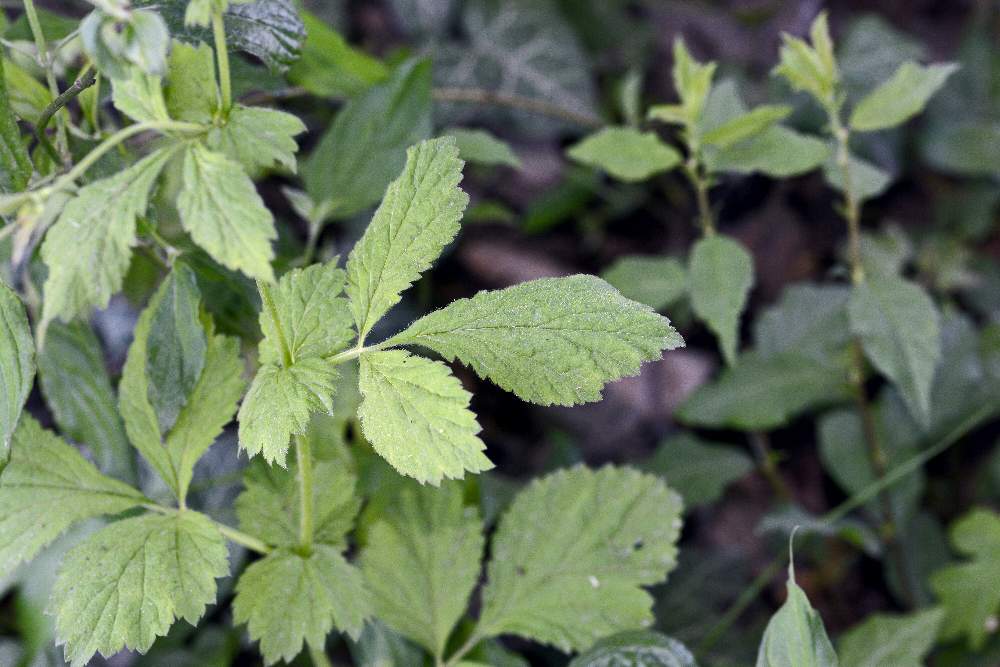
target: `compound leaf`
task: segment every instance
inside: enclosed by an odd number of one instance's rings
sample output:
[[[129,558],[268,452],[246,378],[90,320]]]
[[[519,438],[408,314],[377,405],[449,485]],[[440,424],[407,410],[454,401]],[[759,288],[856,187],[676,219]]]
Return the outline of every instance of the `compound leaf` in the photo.
[[[628,182],[642,181],[658,173],[669,171],[681,162],[681,155],[675,149],[664,143],[652,132],[641,132],[635,129],[626,127],[607,127],[585,138],[568,149],[567,155],[577,162],[600,169],[620,180]]]
[[[58,220],[48,232],[41,249],[41,256],[50,270],[45,285],[41,329],[57,317],[67,321],[85,313],[93,307],[106,308],[112,294],[120,289],[131,258],[131,250],[136,242],[136,224],[139,217],[145,214],[153,186],[163,167],[175,152],[171,147],[157,151],[117,174],[84,186],[65,207]]]
[[[361,573],[344,559],[339,548],[321,544],[314,546],[309,556],[283,549],[278,550],[255,562],[246,569],[237,584],[233,609],[234,621],[247,624],[250,638],[260,641],[260,649],[268,665],[280,660],[291,661],[302,649],[304,641],[319,649],[324,646],[326,637],[335,627],[357,639],[367,618],[371,615],[371,603]]]
[[[14,436],[10,462],[0,478],[0,576],[9,576],[18,564],[29,561],[73,524],[88,518],[109,514],[118,514],[148,501],[139,491],[123,483],[103,475],[75,449],[51,432],[44,429],[31,416],[24,416]]]
[[[397,344],[414,344],[429,348],[451,360],[456,358],[471,366],[480,377],[489,379],[527,401],[545,405],[569,405],[599,400],[604,384],[638,372],[642,362],[659,359],[663,350],[683,346],[683,341],[667,320],[645,305],[630,301],[601,279],[593,276],[579,275],[569,277],[539,279],[501,290],[481,292],[473,297],[457,301],[416,321],[391,341]]]
[[[661,582],[675,565],[682,500],[657,477],[622,468],[606,467],[596,471],[577,466],[534,481],[515,500],[501,519],[493,545],[479,628],[484,636],[511,633],[553,645],[567,652],[588,647],[596,640],[619,631],[637,629],[652,621],[652,598],[640,587]]]
[[[165,635],[177,617],[196,623],[216,596],[216,579],[229,573],[227,544],[216,527],[205,516],[189,511],[168,515],[146,515],[118,521],[104,528],[71,550],[62,564],[52,595],[52,605],[55,612],[57,635],[65,646],[66,659],[75,667],[85,665],[96,652],[108,657],[124,648],[146,652],[157,637]]]
[[[474,414],[468,409],[471,396],[443,363],[411,355],[400,349],[363,354],[360,364],[359,386],[362,398],[358,413],[364,435],[376,451],[401,473],[436,486],[444,478],[462,478],[465,472],[481,472],[494,466],[483,453],[485,446],[477,435],[480,429]]]
[[[5,461],[9,458],[11,438],[15,431],[25,403],[31,391],[35,374],[34,343],[24,307],[17,295],[0,280],[0,387],[3,397],[0,407],[0,461]]]
[[[461,484],[452,481],[437,489],[429,487],[404,489],[368,533],[368,543],[361,556],[361,566],[373,595],[375,614],[395,631],[417,642],[435,656],[443,656],[446,642],[454,627],[465,611],[469,597],[479,578],[481,558],[484,546],[483,527],[477,511],[463,506],[463,489]]]
[[[295,154],[299,148],[294,137],[304,132],[307,128],[297,116],[273,109],[235,105],[230,111],[225,124],[210,131],[206,140],[208,146],[240,164],[249,174],[279,167],[294,174],[298,169]]]
[[[897,277],[873,275],[863,284],[852,289],[848,307],[851,330],[860,339],[866,355],[880,372],[887,376],[900,391],[915,418],[923,425],[928,425],[930,413],[930,398],[935,369],[940,356],[940,317],[932,300],[922,287]]]
[[[753,259],[740,243],[722,236],[714,235],[700,239],[694,246],[689,263],[689,288],[692,307],[699,318],[705,322],[717,337],[725,360],[731,365],[735,361],[738,341],[740,316],[746,305],[749,292],[754,283]]]
[[[348,283],[347,289],[360,338],[364,339],[374,324],[401,298],[401,294],[428,268],[457,233],[462,215],[469,198],[458,186],[462,178],[463,163],[458,157],[458,148],[453,138],[445,137],[423,142],[409,149],[403,173],[389,187],[382,202],[362,238],[350,253],[347,264]]]
[[[210,150],[200,143],[191,143],[185,152],[182,169],[182,189],[176,201],[182,225],[196,243],[204,249],[217,261],[228,268],[268,281],[273,281],[273,272],[269,261],[274,257],[271,243],[277,236],[272,215],[264,205],[252,182],[240,165],[224,155]]]
[[[903,62],[890,79],[884,82],[858,103],[853,110],[850,119],[850,125],[854,130],[869,131],[895,127],[921,112],[931,98],[958,68],[957,64],[945,64],[925,66],[912,62]]]
[[[970,648],[977,652],[986,644],[991,625],[1000,609],[1000,588],[990,583],[1000,580],[1000,514],[986,509],[974,509],[951,526],[950,539],[957,551],[969,557],[967,561],[946,567],[934,573],[930,579],[931,588],[940,599],[946,612],[941,632],[942,639],[953,639],[963,636],[967,637]]]

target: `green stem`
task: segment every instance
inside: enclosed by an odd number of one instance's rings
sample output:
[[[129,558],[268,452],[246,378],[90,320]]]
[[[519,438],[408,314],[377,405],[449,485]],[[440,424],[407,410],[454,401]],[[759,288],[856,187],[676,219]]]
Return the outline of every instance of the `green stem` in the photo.
[[[691,155],[685,164],[683,170],[695,192],[699,223],[704,235],[708,237],[715,235],[715,224],[709,198],[709,187],[707,179],[704,174],[704,168],[697,153],[697,147],[690,147]]]
[[[73,85],[53,100],[43,111],[36,125],[35,133],[40,143],[50,155],[57,161],[62,160],[49,141],[45,133],[46,128],[53,115],[55,114],[73,99],[96,82],[96,71],[89,66],[74,83]]]
[[[455,652],[448,660],[442,663],[444,667],[455,667],[484,637],[479,628],[475,628],[466,640]],[[436,659],[440,662],[440,656]]]
[[[326,358],[326,360],[336,365],[359,357],[366,353],[377,351],[396,345],[391,339],[374,345],[364,346],[357,346]]]
[[[217,8],[212,14],[212,26],[216,53],[223,113],[228,114],[232,105],[232,91],[230,67],[223,12]]]
[[[42,61],[50,94],[54,99],[58,99],[60,95],[58,84],[52,66],[52,61],[33,0],[23,0],[25,14],[34,39],[38,54]],[[69,146],[64,117],[60,115],[56,118],[57,126],[57,142],[63,163],[67,162],[69,155]]]
[[[262,300],[263,307],[267,310],[269,316],[274,323],[280,350],[282,354],[282,361],[285,368],[292,367],[294,360],[291,351],[289,347],[282,327],[281,326],[276,305],[271,290],[271,285],[262,281],[258,280],[257,284]]]
[[[307,554],[311,553],[313,542],[313,524],[314,506],[313,483],[313,465],[310,442],[308,438],[302,435],[295,435],[297,450],[298,476],[300,503],[300,513],[299,530],[300,546],[303,552]]]

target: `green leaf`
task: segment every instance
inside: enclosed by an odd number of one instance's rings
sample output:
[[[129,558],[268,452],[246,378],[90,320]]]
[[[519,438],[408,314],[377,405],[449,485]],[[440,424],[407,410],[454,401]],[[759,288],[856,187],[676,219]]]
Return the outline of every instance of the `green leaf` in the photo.
[[[207,124],[212,122],[220,105],[218,84],[216,78],[213,48],[203,43],[191,45],[175,39],[171,46],[168,83],[164,91],[165,104],[169,117],[180,121]]]
[[[570,662],[569,667],[697,667],[694,657],[688,649],[679,641],[660,633],[648,630],[639,630],[623,632],[601,640],[585,652],[577,656]]]
[[[8,93],[9,85],[7,81],[6,66],[0,57],[0,193],[13,193],[25,190],[33,170],[27,151],[21,140],[20,131],[12,109],[13,102]]]
[[[145,652],[157,637],[164,636],[177,617],[195,624],[216,596],[216,579],[229,574],[227,545],[216,527],[205,516],[189,511],[168,515],[147,515],[123,520],[107,526],[70,551],[63,562],[53,591],[52,606],[55,611],[57,634],[65,648],[66,659],[75,667],[85,665],[97,651],[107,657],[124,648]]]
[[[297,476],[297,461],[285,469],[256,460],[249,465],[244,476],[245,489],[236,500],[236,510],[240,529],[272,545],[293,549],[300,544],[300,500]],[[313,538],[316,543],[325,544],[344,550],[347,546],[347,535],[352,528],[361,504],[361,497],[355,494],[356,477],[339,462],[321,460],[314,463],[313,505],[315,513],[313,519]]]
[[[176,153],[171,147],[157,151],[115,175],[86,185],[64,208],[58,220],[48,232],[41,248],[41,255],[50,271],[45,283],[41,330],[57,317],[66,321],[87,313],[92,307],[105,308],[112,295],[120,289],[131,258],[132,248],[136,243],[136,220],[146,213],[153,186],[165,164]]]
[[[680,107],[684,124],[692,128],[698,124],[710,91],[712,79],[716,68],[716,63],[712,62],[705,64],[700,63],[693,59],[686,47],[683,39],[678,38],[674,40],[673,49],[674,62],[672,72],[673,81],[677,92],[681,99]]]
[[[791,111],[790,107],[783,105],[762,105],[724,123],[704,134],[702,139],[706,144],[718,146],[724,148],[758,135],[771,127],[788,116]]]
[[[112,80],[112,98],[114,106],[120,111],[138,122],[157,121],[166,121],[170,119],[163,91],[161,77],[146,74],[135,68],[130,68],[124,77]]]
[[[760,134],[717,151],[706,152],[706,163],[710,172],[762,173],[775,178],[786,178],[811,171],[824,163],[830,153],[828,145],[821,140],[801,134],[783,126],[772,126]]]
[[[851,155],[849,159],[850,182],[853,196],[860,202],[879,196],[888,188],[892,181],[892,176],[878,167],[858,157]],[[823,172],[827,183],[838,190],[843,191],[845,181],[842,167],[838,164],[835,153],[831,150],[827,159],[823,166]]]
[[[933,574],[930,579],[931,588],[940,599],[945,611],[945,617],[940,636],[946,640],[965,636],[971,649],[978,652],[985,644],[988,635],[996,631],[995,620],[1000,609],[1000,588],[990,583],[1000,580],[1000,515],[988,509],[974,509],[953,524],[950,529],[950,539],[956,550],[970,559],[945,568]]]
[[[780,63],[773,72],[783,77],[789,82],[793,89],[807,92],[823,105],[834,104],[840,77],[833,51],[833,46],[829,31],[826,12],[821,12],[814,21],[810,29],[811,45],[800,39],[784,33],[782,34],[783,44],[780,51]]]
[[[740,316],[746,305],[749,292],[754,283],[753,259],[740,243],[723,236],[714,235],[700,239],[693,248],[688,267],[691,304],[696,315],[705,322],[717,337],[723,356],[728,364],[732,364],[736,358],[739,335]]]
[[[930,395],[935,369],[941,353],[939,314],[932,300],[920,286],[895,277],[883,276],[872,276],[863,284],[853,288],[849,303],[850,330],[860,339],[866,355],[880,372],[887,376],[901,392],[914,417],[924,426],[928,425],[930,410]]]
[[[517,169],[521,168],[521,161],[508,144],[485,130],[473,130],[455,127],[442,130],[441,136],[450,136],[454,138],[459,149],[459,157],[467,162],[485,165],[498,165],[511,167]]]
[[[850,290],[842,286],[801,283],[789,286],[783,293],[779,302],[762,312],[754,322],[754,338],[757,351],[763,356],[770,356],[782,353],[796,353],[811,357],[819,361],[829,361],[848,348],[851,337],[848,320],[847,306]]]
[[[956,126],[951,124],[938,128],[924,136],[921,147],[925,160],[935,168],[961,175],[984,176],[993,176],[1000,172],[1000,123],[984,121],[979,123],[970,123]]]
[[[375,450],[402,474],[410,476],[421,482],[437,486],[443,478],[460,479],[466,471],[477,473],[494,467],[483,453],[485,446],[477,435],[480,429],[474,414],[468,408],[471,396],[443,363],[428,360],[400,350],[389,350],[362,355],[359,382],[362,400],[358,413],[364,435]]]
[[[211,129],[206,140],[208,147],[239,163],[245,170],[251,173],[279,167],[294,174],[297,169],[295,154],[298,148],[294,137],[304,132],[307,128],[297,116],[273,109],[235,105],[230,111],[227,121],[222,127]]]
[[[356,667],[390,667],[398,665],[419,665],[423,663],[425,653],[415,645],[391,630],[375,617],[366,623],[360,637],[355,641],[349,641],[350,653]]]
[[[381,82],[389,76],[388,68],[380,61],[353,47],[337,32],[311,12],[303,10],[301,14],[307,35],[301,56],[288,73],[288,80],[315,95],[325,97],[353,97],[363,92],[372,85]]]
[[[627,127],[606,127],[591,135],[569,148],[566,155],[583,164],[601,169],[617,179],[629,182],[642,181],[656,174],[670,170],[681,162],[681,155],[673,148],[665,144],[652,132],[643,132]]]
[[[156,11],[145,9],[128,10],[125,20],[97,9],[84,18],[79,27],[80,41],[84,51],[103,75],[115,80],[128,78],[134,69],[146,74],[160,76],[166,73],[167,52],[170,42],[170,35],[163,19]]]
[[[483,526],[475,509],[463,507],[463,485],[452,482],[439,487],[405,488],[368,533],[368,543],[361,556],[361,567],[372,593],[376,615],[392,629],[420,644],[435,656],[442,657],[449,636],[466,609],[470,595],[479,578],[481,559],[484,547]]]
[[[944,612],[939,607],[906,615],[874,614],[842,635],[838,642],[838,649],[842,664],[854,667],[882,667],[888,665],[895,667],[920,667],[926,664],[926,658],[934,646]]]
[[[260,363],[278,365],[313,357],[328,357],[346,348],[353,338],[350,308],[347,300],[342,296],[346,279],[345,271],[337,267],[335,259],[325,264],[315,264],[303,269],[294,269],[283,275],[275,288],[268,288],[264,298],[265,306],[260,313],[260,324],[264,337],[259,346]],[[285,360],[283,349],[287,349],[290,358]]]
[[[232,614],[236,623],[246,623],[251,639],[260,641],[260,649],[268,665],[280,660],[291,661],[302,649],[304,642],[322,651],[327,635],[336,628],[358,638],[367,617],[371,615],[371,603],[361,573],[344,559],[338,548],[317,544],[308,556],[285,550],[278,550],[251,564],[238,580]]]
[[[825,363],[794,353],[785,353],[764,357],[753,352],[742,355],[735,366],[724,371],[718,379],[697,389],[679,408],[676,414],[683,423],[703,427],[766,431],[785,425],[800,413],[824,405],[846,400],[851,396],[846,363]]]
[[[346,104],[303,166],[302,175],[309,195],[319,204],[328,204],[338,218],[346,218],[365,210],[379,201],[386,192],[386,188],[405,166],[408,147],[429,137],[432,131],[431,114],[431,62],[414,60],[397,67],[387,82],[372,87]]]
[[[619,631],[637,629],[652,622],[652,598],[641,587],[661,582],[675,565],[677,541],[681,525],[681,499],[655,476],[610,466],[594,471],[581,467],[561,471],[536,480],[518,496],[501,519],[494,541],[478,631],[484,636],[511,633],[555,646],[566,652],[584,649],[600,638]]]
[[[25,403],[31,391],[35,374],[34,343],[24,307],[17,295],[0,279],[0,389],[3,397],[2,408],[0,412],[0,461],[4,462],[9,459],[11,438],[15,431]]]
[[[459,187],[464,163],[460,160],[454,139],[447,137],[423,142],[409,149],[403,173],[391,184],[364,235],[351,251],[347,264],[347,289],[359,334],[359,341],[363,341],[374,324],[400,300],[401,294],[437,259],[443,248],[457,235],[462,214],[468,202],[468,197]]]
[[[921,112],[929,100],[945,83],[958,66],[954,63],[926,66],[911,62],[904,62],[896,71],[892,77],[869,94],[854,107],[850,119],[851,128],[858,131],[873,131],[897,126]]]
[[[103,475],[76,450],[51,432],[43,429],[33,418],[27,416],[22,419],[14,436],[10,462],[0,478],[0,575],[8,577],[20,563],[29,561],[73,524],[86,519],[107,514],[117,514],[148,502],[139,491],[123,483]]]
[[[265,363],[256,375],[239,410],[239,446],[251,457],[261,453],[268,463],[284,465],[291,436],[305,433],[311,415],[317,411],[332,414],[334,393],[338,374],[336,368],[329,362],[317,357],[302,358],[287,368]]]
[[[206,357],[207,337],[200,319],[200,294],[194,272],[182,263],[176,264],[162,284],[145,343],[145,358],[148,400],[157,415],[160,434],[167,433],[175,423],[202,373]]]
[[[652,458],[644,465],[644,469],[662,476],[671,488],[681,495],[686,509],[710,504],[721,498],[728,485],[745,476],[754,469],[753,460],[747,454],[731,446],[703,441],[692,434],[683,433],[663,441],[658,447]]]
[[[60,431],[66,436],[80,443],[86,443],[91,450],[100,469],[115,477],[130,479],[134,476],[132,454],[122,420],[118,413],[116,396],[112,387],[100,342],[88,324],[80,321],[67,325],[53,323],[47,331],[45,347],[38,353],[37,362],[42,393]]]
[[[683,341],[667,320],[646,306],[627,300],[615,289],[595,276],[578,275],[569,277],[539,279],[502,290],[481,292],[472,298],[459,300],[416,321],[406,330],[390,340],[394,344],[415,344],[435,351],[449,360],[457,359],[471,366],[480,377],[489,379],[527,401],[543,405],[571,405],[599,400],[605,383],[638,373],[642,362],[660,359],[663,350],[683,346]]]
[[[630,255],[619,258],[600,275],[605,280],[626,298],[647,305],[655,310],[659,311],[681,299],[687,293],[687,280],[685,268],[679,260],[669,257]]]
[[[771,617],[761,642],[756,663],[757,667],[838,667],[838,659],[818,613],[811,606],[805,592],[795,583],[794,566],[789,564],[787,589],[788,595],[784,605]]]
[[[177,199],[177,205],[183,227],[197,244],[223,266],[266,281],[274,281],[270,261],[274,256],[271,243],[276,237],[273,217],[257,193],[253,183],[240,166],[223,154],[211,151],[199,143],[191,143],[185,151],[182,170],[182,188]]]
[[[9,95],[10,106],[17,116],[35,125],[41,114],[53,98],[47,87],[39,82],[26,70],[9,59],[2,58],[4,84]],[[10,39],[11,35],[7,33],[6,37]]]

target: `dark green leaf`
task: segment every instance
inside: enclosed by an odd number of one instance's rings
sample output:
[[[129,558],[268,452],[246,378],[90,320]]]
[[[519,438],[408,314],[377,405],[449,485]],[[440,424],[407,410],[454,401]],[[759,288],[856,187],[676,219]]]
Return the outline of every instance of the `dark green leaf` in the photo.
[[[312,13],[303,10],[302,15],[307,36],[302,51],[301,57],[292,67],[288,73],[289,80],[316,95],[326,97],[353,97],[385,79],[389,74],[387,67],[380,61],[353,47],[337,32]]]
[[[572,660],[569,667],[697,667],[694,657],[691,653],[680,641],[659,633],[647,630],[639,630],[620,633],[601,640],[588,650]]]
[[[721,498],[727,485],[744,476],[754,469],[753,460],[745,453],[735,447],[703,441],[688,432],[665,440],[659,445],[653,456],[643,467],[662,476],[671,488],[678,492],[684,500],[685,509],[710,504]]]
[[[774,615],[768,625],[760,645],[756,667],[838,667],[838,659],[818,613],[810,604],[805,592],[796,584],[793,567],[790,563],[787,586],[788,596],[784,604]]]
[[[0,395],[3,399],[0,403],[0,465],[9,459],[11,437],[15,431],[24,405],[31,390],[35,374],[34,343],[24,307],[16,294],[0,280]]]
[[[8,86],[3,59],[0,59],[0,193],[20,192],[24,190],[32,173],[32,165],[24,144],[21,139],[20,131],[13,113],[10,99],[8,95]]]
[[[619,258],[601,274],[601,277],[629,299],[645,304],[658,311],[662,310],[683,297],[687,291],[687,280],[685,268],[679,260],[669,257],[631,255]]]

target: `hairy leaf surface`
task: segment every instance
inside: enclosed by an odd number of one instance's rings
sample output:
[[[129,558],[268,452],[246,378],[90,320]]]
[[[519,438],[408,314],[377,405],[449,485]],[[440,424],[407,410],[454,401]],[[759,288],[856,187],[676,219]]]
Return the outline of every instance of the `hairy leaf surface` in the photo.
[[[34,343],[24,307],[17,295],[4,283],[0,280],[0,391],[3,399],[0,405],[0,461],[5,461],[9,458],[11,438],[16,429],[24,406],[32,387],[35,374]]]

